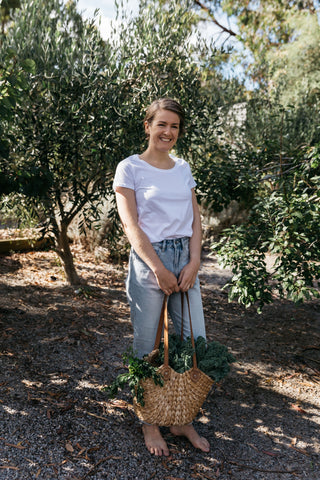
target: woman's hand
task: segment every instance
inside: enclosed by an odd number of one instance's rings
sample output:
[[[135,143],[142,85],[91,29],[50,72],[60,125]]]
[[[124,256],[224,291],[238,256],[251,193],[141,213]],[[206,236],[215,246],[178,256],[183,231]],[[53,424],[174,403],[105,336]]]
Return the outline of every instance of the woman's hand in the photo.
[[[200,266],[200,261],[193,261],[191,260],[181,271],[178,279],[178,283],[180,291],[185,292],[187,291],[194,286]]]
[[[154,271],[155,276],[160,289],[167,295],[170,295],[175,292],[179,292],[180,290],[176,276],[162,265],[161,267]]]

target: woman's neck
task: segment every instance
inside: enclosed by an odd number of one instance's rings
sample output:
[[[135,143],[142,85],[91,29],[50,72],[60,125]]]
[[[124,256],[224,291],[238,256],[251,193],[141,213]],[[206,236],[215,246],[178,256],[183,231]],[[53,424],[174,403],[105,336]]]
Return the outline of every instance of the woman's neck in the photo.
[[[157,168],[168,169],[172,168],[174,165],[174,160],[170,157],[169,152],[154,151],[154,150],[148,147],[139,157],[151,165],[157,167]]]

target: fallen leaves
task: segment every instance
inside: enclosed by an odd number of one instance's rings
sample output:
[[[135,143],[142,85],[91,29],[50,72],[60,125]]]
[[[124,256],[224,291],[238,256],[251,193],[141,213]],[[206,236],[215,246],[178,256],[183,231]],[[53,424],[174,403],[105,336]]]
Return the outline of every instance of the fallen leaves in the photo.
[[[191,469],[193,472],[191,475],[192,478],[198,478],[202,479],[213,480],[220,477],[220,467],[222,466],[215,461],[214,463],[209,466],[202,464],[197,463],[192,466]]]
[[[290,404],[291,408],[296,411],[303,414],[304,414],[308,413],[304,410],[298,405],[294,404]]]
[[[132,411],[133,410],[133,406],[130,403],[120,399],[112,399],[108,401],[109,406],[120,409]]]
[[[80,480],[84,480],[89,476],[103,463],[111,459],[118,460],[124,459],[123,458],[118,456],[108,455],[108,456],[103,458],[96,463],[86,474],[79,479]]]
[[[293,438],[291,442],[289,447],[294,450],[298,452],[299,453],[309,456],[310,454],[304,449],[296,447],[297,440],[296,436],[295,438]]]
[[[74,449],[72,445],[70,444],[72,443],[67,442],[65,446],[66,449],[69,453],[73,453],[74,451]]]
[[[276,457],[278,456],[278,453],[271,451],[263,450],[259,450],[255,445],[251,444],[248,443],[247,445],[249,446],[259,453],[261,453],[269,456]]]
[[[116,464],[118,472],[126,476],[125,468],[127,464],[146,467],[146,479],[181,480],[176,475],[193,480],[244,477],[279,478],[294,478],[298,471],[307,472],[318,446],[316,404],[318,388],[303,369],[296,371],[296,365],[291,363],[281,365],[282,359],[314,339],[315,330],[300,333],[303,323],[297,321],[296,330],[291,332],[292,350],[270,344],[268,329],[274,330],[276,322],[268,313],[264,326],[266,334],[265,341],[260,335],[265,331],[252,324],[253,313],[240,319],[240,306],[229,304],[222,295],[205,288],[203,293],[209,318],[212,312],[213,321],[208,320],[208,338],[225,337],[241,353],[243,362],[230,381],[216,389],[207,406],[213,426],[207,424],[206,414],[202,412],[197,421],[204,433],[215,437],[212,455],[203,455],[185,447],[185,441],[179,439],[170,450],[174,460],[162,459],[153,459],[144,449],[143,438],[135,423],[127,422],[133,406],[122,400],[107,401],[89,386],[74,391],[77,382],[90,372],[92,385],[107,382],[111,369],[116,369],[120,363],[114,347],[114,362],[109,364],[110,371],[102,375],[98,368],[104,368],[109,356],[108,347],[130,342],[129,315],[123,291],[118,295],[115,288],[123,288],[123,282],[117,283],[118,274],[106,272],[113,266],[105,264],[104,274],[96,271],[93,264],[83,272],[98,286],[103,278],[102,297],[81,300],[63,285],[63,275],[53,259],[48,263],[49,254],[36,253],[16,274],[3,272],[2,310],[0,318],[3,335],[1,361],[4,365],[6,374],[1,380],[1,402],[14,407],[22,400],[31,421],[39,415],[39,422],[28,439],[32,444],[21,441],[22,425],[28,425],[18,410],[11,414],[12,430],[2,432],[1,446],[6,452],[0,463],[0,478],[9,476],[23,478],[27,475],[37,480],[48,478],[68,478],[76,475],[78,479],[111,478],[112,464]],[[254,444],[256,450],[240,459],[230,457],[243,454],[243,438]],[[254,435],[252,420],[262,419],[263,429]],[[105,432],[115,428],[121,426],[115,440]],[[267,358],[254,347],[263,348],[262,341],[268,344]],[[38,446],[47,448],[41,459],[35,451]],[[246,336],[245,323],[250,323],[250,337]],[[247,350],[251,356],[262,360],[260,364],[247,357]],[[286,327],[286,309],[282,309],[283,323]],[[230,404],[230,417],[225,413],[225,404]],[[41,287],[35,287],[31,280],[36,278]],[[30,270],[35,261],[41,268]],[[289,432],[294,432],[295,439],[288,439]],[[197,458],[201,463],[189,467]],[[219,458],[221,463],[214,464],[213,458]],[[55,435],[55,444],[51,444],[51,436]],[[303,358],[311,357],[310,349]],[[263,473],[254,473],[260,466]],[[273,465],[275,474],[267,469]],[[269,439],[262,437],[266,431]],[[248,408],[255,403],[256,409]]]
[[[22,450],[28,447],[25,446],[22,446],[20,441],[18,444],[16,444],[6,443],[5,441],[5,445],[11,447],[16,448]]]

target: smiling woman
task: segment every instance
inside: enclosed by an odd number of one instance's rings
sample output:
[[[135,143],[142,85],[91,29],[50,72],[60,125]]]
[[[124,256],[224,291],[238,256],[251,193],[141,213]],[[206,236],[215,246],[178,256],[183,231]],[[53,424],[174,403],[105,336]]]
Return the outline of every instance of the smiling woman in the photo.
[[[114,182],[118,209],[124,230],[132,247],[130,255],[128,276],[126,285],[134,332],[133,348],[140,358],[152,351],[155,341],[164,295],[168,296],[168,309],[177,334],[181,331],[182,316],[181,292],[189,292],[193,333],[195,338],[201,336],[205,338],[205,329],[198,271],[200,266],[201,244],[201,224],[199,211],[194,191],[195,184],[189,165],[185,160],[175,157],[169,153],[184,131],[184,112],[182,106],[176,101],[170,98],[161,98],[153,102],[147,110],[144,122],[144,126],[148,141],[148,148],[141,154],[132,155],[119,163],[116,172]],[[146,445],[150,453],[160,456],[170,453],[157,425],[142,424]],[[192,424],[170,427],[173,434],[186,436],[196,448],[209,452],[210,446],[206,439],[199,436]],[[191,335],[190,325],[184,327],[184,339]]]
[[[169,148],[171,149],[175,144],[178,138],[179,134],[179,126],[180,122],[179,117],[176,113],[160,109],[156,114],[153,122],[145,121],[145,129],[147,136],[149,140],[149,146],[165,151]],[[144,154],[139,157],[146,160],[146,154]]]
[[[147,150],[139,156],[141,159],[154,166],[163,169],[172,168],[175,162],[168,156],[168,152],[173,148],[179,138],[184,132],[184,112],[178,103],[169,98],[165,98],[154,101],[147,110],[144,122],[145,132],[149,142]],[[158,154],[154,155],[156,151]],[[159,155],[161,151],[163,154]]]

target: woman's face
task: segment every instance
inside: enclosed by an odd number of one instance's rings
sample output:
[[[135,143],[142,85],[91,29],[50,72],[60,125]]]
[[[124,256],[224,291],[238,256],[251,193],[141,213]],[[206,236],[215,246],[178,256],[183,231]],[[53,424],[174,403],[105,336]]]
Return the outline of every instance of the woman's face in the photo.
[[[180,119],[178,115],[172,111],[163,109],[159,109],[156,113],[151,124],[145,121],[145,130],[149,137],[149,146],[161,151],[168,151],[173,148],[177,141],[179,134]]]

